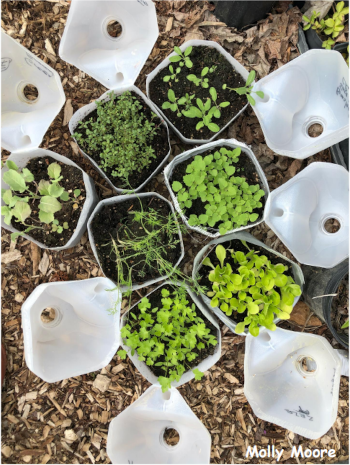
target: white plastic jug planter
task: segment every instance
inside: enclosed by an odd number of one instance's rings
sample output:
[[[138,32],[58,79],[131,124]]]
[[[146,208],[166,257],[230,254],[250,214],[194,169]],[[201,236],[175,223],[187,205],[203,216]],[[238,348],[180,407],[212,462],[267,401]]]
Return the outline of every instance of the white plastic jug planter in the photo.
[[[50,383],[98,370],[106,366],[114,356],[120,344],[120,334],[119,330],[120,318],[121,294],[110,280],[103,278],[95,278],[86,280],[49,283],[38,285],[22,306],[22,321],[24,340],[25,357],[28,368],[37,376]]]
[[[84,193],[85,199],[81,209],[80,215],[75,227],[74,231],[72,231],[71,236],[65,244],[60,246],[50,246],[33,238],[31,232],[23,234],[25,238],[33,242],[43,249],[56,250],[63,250],[74,246],[78,244],[86,229],[88,219],[97,202],[97,197],[92,179],[71,160],[66,157],[57,154],[49,150],[35,149],[34,150],[12,153],[8,159],[16,163],[19,168],[24,168],[31,159],[38,159],[38,162],[46,157],[50,157],[57,161],[76,168],[81,171],[84,184]],[[20,230],[11,225],[4,224],[4,216],[1,216],[1,226],[12,232],[20,232]],[[9,189],[9,187],[2,179],[4,173],[8,171],[6,164],[1,171],[1,187],[4,189]],[[64,188],[64,179],[59,183]],[[68,226],[70,226],[70,219],[67,217]],[[5,203],[2,198],[1,205],[3,206]],[[57,238],[53,237],[53,241]],[[78,188],[81,186],[75,186]]]
[[[167,161],[169,157],[171,148],[170,146],[169,133],[168,127],[164,122],[163,116],[161,116],[156,108],[137,87],[131,85],[120,90],[112,90],[118,96],[128,91],[137,94],[145,103],[160,119],[160,124],[163,129],[162,137],[163,135],[167,139],[163,139],[164,151],[163,155],[158,159],[151,159],[151,167],[154,166],[154,170],[150,172],[149,176],[142,182],[140,180],[145,177],[143,173],[137,173],[139,180],[137,185],[131,187],[132,189],[117,188],[115,185],[120,178],[109,176],[106,173],[99,165],[93,157],[87,153],[78,145],[81,152],[91,163],[96,170],[108,183],[114,191],[121,194],[129,192],[131,190],[134,192],[138,192],[142,191],[148,182],[160,171]],[[80,122],[86,119],[90,114],[96,110],[96,105],[95,101],[76,111],[69,122],[69,129],[72,135],[74,134],[78,128]],[[107,91],[96,101],[109,101],[110,99],[109,95],[112,91]],[[151,168],[144,168],[144,172],[149,172]],[[77,142],[75,138],[73,139]]]
[[[254,91],[264,91],[264,99],[256,97],[256,104],[253,108],[259,120],[268,146],[276,153],[299,159],[303,159],[339,142],[348,137],[349,129],[349,87],[348,66],[339,52],[327,50],[310,50],[257,82],[254,87]],[[308,132],[309,128],[316,123],[322,126],[323,130],[322,134],[317,137],[311,137]]]
[[[284,273],[291,276],[302,291],[304,280],[303,273],[298,265],[276,251],[268,247],[260,241],[247,232],[240,232],[238,233],[233,233],[213,240],[199,251],[194,260],[192,279],[199,280],[199,284],[201,284],[203,280],[203,270],[205,270],[205,275],[209,274],[211,267],[203,265],[203,260],[213,252],[215,257],[215,248],[218,244],[222,244],[226,249],[232,249],[236,250],[233,241],[245,241],[250,249],[258,250],[262,248],[262,252],[276,256],[276,262],[286,264],[290,269]],[[237,322],[232,318],[228,317],[220,308],[211,306],[211,299],[202,293],[200,296],[207,308],[214,312],[217,317],[232,331],[237,334],[244,335],[248,335],[248,328],[246,327],[243,333],[236,333]],[[298,295],[294,300],[293,307],[295,306],[299,299]],[[281,319],[275,318],[272,322],[276,324]],[[268,255],[268,259],[271,260],[271,259]]]
[[[144,193],[114,197],[99,202],[89,219],[87,227],[88,229],[90,243],[95,257],[105,276],[111,279],[119,286],[121,292],[125,292],[131,289],[134,290],[149,286],[167,278],[171,273],[151,279],[146,279],[141,282],[133,282],[129,284],[131,286],[118,284],[118,279],[117,264],[112,260],[112,264],[115,268],[116,274],[110,273],[104,267],[97,249],[94,234],[93,225],[95,217],[101,213],[101,211],[107,207],[120,204],[119,211],[124,208],[121,204],[125,202],[129,202],[129,208],[140,206],[140,200],[148,198],[158,198],[169,207],[168,213],[173,215],[175,221],[175,213],[172,204],[167,200],[158,194],[150,192],[152,193]],[[174,262],[172,270],[174,270],[180,263],[184,256],[184,248],[180,228],[178,223],[176,228],[177,232],[175,241],[178,243],[176,244],[178,256],[174,254]],[[111,237],[108,231],[106,229],[106,244],[111,241]],[[113,219],[111,216],[111,223],[113,220],[119,221],[113,214]],[[109,220],[107,225],[110,226]]]
[[[317,162],[311,164],[286,183],[273,191],[267,203],[266,223],[287,247],[300,263],[325,268],[332,268],[349,256],[349,238],[349,181],[347,169],[331,163]],[[334,233],[327,232],[327,221],[336,219],[340,225],[340,229]]]
[[[203,315],[217,330],[215,336],[217,340],[217,344],[214,347],[213,355],[209,355],[197,365],[186,371],[181,377],[179,381],[173,381],[171,384],[172,387],[178,387],[190,381],[194,376],[193,370],[197,369],[202,372],[209,370],[220,358],[221,354],[221,332],[218,323],[213,315],[206,308],[195,293],[191,291],[188,287],[182,284],[186,289],[187,294],[196,306],[196,307]],[[121,340],[121,344],[123,348],[127,353],[129,357],[142,375],[151,383],[159,386],[158,378],[144,361],[140,361],[136,352],[132,355],[131,349]],[[139,301],[123,315],[121,322],[121,328],[123,328],[132,317],[128,314],[134,312],[141,301]],[[181,286],[181,283],[176,284],[170,281],[167,281],[159,286],[146,296],[150,301],[152,294],[167,285],[176,286]]]
[[[340,377],[342,364],[338,355],[325,338],[317,335],[289,331],[278,328],[274,332],[263,329],[258,337],[247,336],[244,366],[244,393],[254,412],[257,417],[280,426],[295,433],[310,439],[317,439],[326,434],[336,420],[338,405]]]
[[[181,210],[176,193],[172,190],[173,174],[177,166],[198,155],[207,155],[216,151],[224,146],[231,150],[240,147],[243,153],[250,159],[254,166],[257,174],[257,179],[255,184],[260,184],[261,189],[265,191],[263,202],[267,202],[270,194],[269,187],[264,173],[252,150],[246,145],[234,139],[222,139],[217,141],[209,143],[197,148],[185,152],[175,157],[165,168],[164,173],[165,183],[169,191],[177,211],[180,215],[187,228],[205,235],[212,238],[219,237],[221,232],[217,229],[201,226],[191,226],[188,222],[188,216]],[[256,221],[248,223],[246,226],[242,226],[228,232],[227,234],[240,231],[258,225],[264,220],[265,214],[265,205],[263,205],[263,209]],[[243,175],[244,177],[244,171],[239,173],[235,173],[236,176]],[[204,207],[201,213],[205,213]]]
[[[238,110],[232,110],[232,105],[220,109],[222,114],[219,119],[213,118],[212,122],[220,126],[219,132],[211,132],[208,138],[201,137],[201,131],[197,131],[195,127],[199,120],[198,118],[192,119],[180,116],[189,126],[194,123],[193,127],[195,136],[193,138],[187,137],[178,129],[176,124],[177,112],[162,109],[162,105],[165,101],[158,91],[154,86],[154,80],[159,73],[164,69],[172,65],[174,70],[179,67],[179,63],[173,63],[168,59],[178,54],[173,52],[149,74],[146,81],[147,95],[157,107],[158,111],[161,113],[175,133],[184,143],[191,144],[202,144],[213,140],[244,111],[247,106],[245,103],[246,96],[239,96],[234,91],[224,90],[222,88],[223,84],[230,86],[230,82],[225,80],[231,79],[233,75],[232,71],[228,76],[219,76],[215,75],[215,69],[212,73],[210,70],[204,79],[208,79],[209,87],[207,88],[202,89],[201,84],[195,87],[197,96],[200,88],[208,94],[202,99],[204,103],[207,97],[212,99],[208,88],[214,86],[217,92],[218,98],[217,103],[222,102],[228,99],[227,95],[231,96],[230,102],[233,96],[239,104]],[[183,52],[189,47],[207,47],[209,55],[212,49],[217,50],[230,64],[233,70],[242,77],[242,83],[237,85],[234,84],[230,87],[237,87],[244,86],[249,73],[246,69],[217,43],[212,41],[196,40],[191,40],[182,44],[179,48]],[[183,66],[179,75],[188,75],[193,74],[193,69]],[[214,62],[206,63],[204,59],[202,68],[215,66]],[[185,97],[186,92],[186,88],[182,88],[182,95],[176,95],[176,98]],[[191,105],[196,105],[196,97],[191,101]],[[195,60],[194,53],[188,57]],[[222,119],[225,113],[225,122],[221,123]],[[169,80],[172,85],[172,89],[174,84],[174,80]],[[200,77],[200,72],[196,74]],[[216,76],[212,80],[211,76]],[[187,84],[190,85],[190,80]],[[191,90],[190,94],[194,93]],[[224,99],[223,95],[227,96]],[[185,107],[180,108],[185,110]]]
[[[117,464],[133,463],[138,464],[144,463],[149,464],[209,464],[210,460],[211,440],[210,434],[182,397],[175,387],[163,394],[160,387],[152,386],[147,389],[143,395],[112,420],[109,427],[107,442],[107,453],[112,463]],[[174,445],[168,445],[164,438],[164,434],[167,429],[175,429],[179,435],[179,442]]]

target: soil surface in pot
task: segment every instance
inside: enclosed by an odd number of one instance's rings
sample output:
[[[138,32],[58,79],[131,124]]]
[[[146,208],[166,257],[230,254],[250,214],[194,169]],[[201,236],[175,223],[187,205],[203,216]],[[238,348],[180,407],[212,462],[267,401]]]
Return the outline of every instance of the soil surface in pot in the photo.
[[[285,273],[290,276],[293,276],[290,262],[287,261],[279,257],[262,247],[247,242],[248,247],[252,250],[259,251],[261,255],[265,255],[268,259],[274,265],[281,263],[289,267]],[[198,282],[207,289],[207,292],[212,290],[212,283],[208,278],[211,268],[202,264],[198,271]],[[230,249],[247,253],[248,249],[244,246],[240,240],[232,240],[222,243],[226,250]],[[233,311],[232,315],[228,317],[235,323],[243,322],[247,312],[240,313]],[[235,264],[230,253],[228,253],[224,263],[230,263],[233,273],[238,272],[239,264]],[[216,245],[208,255],[208,256],[215,267],[220,264],[215,252]]]
[[[142,109],[140,111],[147,119],[159,124],[159,128],[152,141],[149,145],[154,149],[155,158],[150,158],[150,164],[141,173],[135,171],[130,174],[129,179],[129,183],[132,189],[135,189],[142,184],[153,174],[169,152],[169,144],[167,130],[163,123],[161,125],[161,119],[157,117],[152,119],[153,112],[143,99],[137,93],[130,91],[131,95],[136,98],[138,102],[142,105]],[[84,150],[87,155],[93,159],[114,186],[121,189],[129,189],[129,186],[126,186],[124,180],[120,178],[112,176],[113,168],[102,168],[100,165],[101,160],[99,151],[88,151]],[[97,110],[95,109],[81,120],[85,122],[91,119],[95,122],[97,119]],[[76,132],[85,135],[85,129],[81,129],[77,126],[74,132]],[[118,96],[115,99],[115,104],[118,105]]]
[[[206,46],[195,46],[189,56],[193,64],[193,68],[182,67],[181,72],[177,75],[178,83],[171,79],[168,83],[163,81],[164,76],[170,75],[169,66],[167,66],[158,73],[149,84],[149,92],[150,98],[185,138],[206,140],[212,138],[215,134],[205,126],[199,130],[195,130],[200,118],[189,118],[184,116],[178,117],[177,112],[174,112],[169,109],[162,109],[162,104],[168,100],[168,91],[170,88],[174,91],[176,98],[184,97],[187,92],[190,95],[195,94],[192,104],[196,106],[195,98],[200,98],[204,103],[209,96],[210,99],[209,89],[210,87],[214,87],[217,92],[217,104],[224,102],[230,102],[230,105],[225,108],[220,108],[221,116],[219,119],[213,118],[212,122],[216,123],[221,129],[247,104],[247,98],[243,95],[239,95],[234,91],[228,89],[222,90],[224,84],[231,88],[244,87],[245,81],[240,74],[235,71],[233,67],[221,53],[214,48]],[[216,70],[212,73],[209,73],[204,77],[209,79],[208,88],[202,88],[201,85],[197,86],[185,77],[192,74],[200,78],[203,68],[217,66]],[[174,70],[178,67],[178,63],[172,63]],[[184,104],[179,107],[185,109]]]
[[[236,171],[235,175],[245,178],[248,184],[259,184],[261,189],[265,190],[255,166],[249,156],[242,151],[238,159],[238,162],[234,164]],[[190,157],[189,159],[175,166],[171,175],[170,182],[170,187],[175,180],[183,184],[183,177],[187,174],[186,171],[187,166],[193,162],[194,157]],[[185,212],[186,217],[189,217],[192,213],[198,216],[206,213],[205,206],[208,202],[202,202],[200,198],[193,200],[191,208],[187,208]],[[265,203],[265,196],[260,199],[262,207],[254,209],[253,213],[257,213],[259,216],[257,220],[253,223],[247,223],[250,224],[254,224],[261,220],[264,211]],[[218,149],[224,147],[228,150],[232,150],[232,147],[223,145],[219,147],[215,147],[207,151],[200,154],[203,158],[207,155],[212,154]],[[214,229],[216,230],[221,221],[215,225]]]
[[[340,284],[337,292],[337,296],[333,298],[332,302],[331,313],[331,323],[336,332],[342,334],[349,334],[349,328],[341,328],[344,323],[348,320],[349,316],[349,275],[347,274],[343,279]]]
[[[209,356],[214,354],[215,348],[217,346],[209,345],[210,346],[200,350],[196,349],[196,352],[198,352],[198,356],[194,360],[190,361],[186,360],[186,372],[196,367],[204,360]],[[159,289],[148,296],[147,297],[151,305],[150,310],[154,308],[162,308],[162,297],[161,293],[162,289],[167,289],[170,293],[174,292],[174,287],[170,285],[165,285]],[[198,317],[202,318],[206,326],[206,327],[210,329],[210,334],[217,337],[217,329],[205,316],[196,305],[196,312]],[[154,366],[149,366],[150,369],[157,377],[162,376],[166,376],[165,372],[159,367]],[[133,312],[137,318],[140,313],[140,311],[137,306],[134,306]],[[188,305],[190,306],[194,303],[188,293],[186,297],[189,303]],[[166,357],[162,356],[157,358],[156,362],[164,362]],[[137,332],[141,329],[138,323],[134,328]],[[165,345],[165,353],[167,350],[169,346]]]
[[[70,200],[66,202],[61,200],[62,209],[54,214],[55,220],[56,218],[61,226],[65,221],[69,224],[69,229],[63,229],[63,233],[53,232],[50,224],[41,223],[39,219],[39,207],[40,199],[29,202],[32,212],[31,216],[25,220],[27,225],[40,226],[44,229],[34,229],[25,234],[49,247],[59,247],[63,246],[69,241],[75,230],[83,207],[86,196],[85,186],[82,171],[77,167],[65,164],[49,156],[45,157],[32,158],[25,167],[30,170],[34,177],[34,182],[39,185],[40,180],[44,180],[51,181],[47,171],[48,167],[51,163],[58,163],[61,167],[61,174],[64,178],[58,183],[70,194]],[[11,222],[12,226],[19,231],[23,231],[27,228],[13,218]],[[74,189],[80,189],[81,192],[77,202],[72,201]],[[36,187],[34,183],[29,183],[31,192],[36,192]],[[77,208],[73,207],[77,204]]]
[[[134,220],[134,214],[128,212],[135,211],[142,211],[147,212],[151,209],[164,219],[164,224],[172,213],[168,204],[161,199],[153,196],[144,198],[136,198],[112,205],[105,205],[95,217],[92,223],[92,231],[100,263],[103,270],[106,276],[116,283],[118,283],[119,277],[117,267],[115,250],[113,246],[113,241],[120,243],[119,241],[128,240],[132,237],[136,236],[139,238],[144,238],[147,234],[140,224]],[[152,266],[145,266],[146,255],[139,250],[129,251],[125,254],[129,256],[131,252],[139,253],[138,258],[129,260],[127,264],[122,261],[123,275],[125,278],[129,273],[129,267],[131,270],[131,281],[135,284],[158,278],[160,274],[157,263],[153,261]],[[166,247],[163,248],[162,258],[174,266],[176,263],[181,253],[180,241],[178,235],[173,241],[173,246],[169,245],[169,237],[164,230],[160,232],[159,242]],[[154,230],[160,229],[161,225],[155,225]],[[119,249],[122,260],[123,258],[123,249]]]

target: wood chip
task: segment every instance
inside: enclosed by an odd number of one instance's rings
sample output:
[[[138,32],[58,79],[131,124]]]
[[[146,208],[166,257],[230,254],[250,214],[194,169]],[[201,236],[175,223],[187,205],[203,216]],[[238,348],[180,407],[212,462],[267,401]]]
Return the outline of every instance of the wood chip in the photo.
[[[39,265],[39,269],[42,274],[45,275],[46,275],[49,265],[49,257],[46,251],[45,251]]]
[[[48,52],[53,55],[56,56],[56,54],[52,45],[49,39],[45,39],[45,47]]]
[[[73,114],[73,108],[71,104],[71,99],[67,99],[64,109],[64,117],[63,121],[62,126],[66,126],[69,122]]]
[[[18,250],[13,250],[15,251],[8,252],[1,254],[1,263],[7,264],[20,259],[22,256],[21,252]]]
[[[111,381],[107,376],[101,375],[97,375],[96,379],[94,381],[93,386],[98,389],[102,392],[106,392],[108,389],[111,382]]]

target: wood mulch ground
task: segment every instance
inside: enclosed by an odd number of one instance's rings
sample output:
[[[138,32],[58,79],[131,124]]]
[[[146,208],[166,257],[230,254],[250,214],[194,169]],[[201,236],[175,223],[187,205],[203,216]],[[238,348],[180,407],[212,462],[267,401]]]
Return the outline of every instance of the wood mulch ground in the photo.
[[[149,385],[128,360],[123,362],[116,356],[103,370],[52,384],[45,383],[28,370],[24,358],[20,311],[22,303],[38,284],[64,279],[79,280],[102,275],[92,253],[86,233],[78,246],[59,252],[43,251],[23,237],[11,244],[8,231],[2,231],[2,339],[6,347],[8,360],[6,376],[2,392],[2,463],[110,463],[105,449],[109,422],[142,394]],[[247,446],[256,444],[258,448],[270,445],[285,449],[281,463],[337,463],[348,458],[348,378],[342,377],[337,420],[327,434],[318,440],[312,441],[257,418],[253,413],[243,392],[244,337],[237,336],[222,325],[223,346],[221,360],[208,371],[200,382],[192,381],[178,389],[184,398],[209,431],[212,439],[211,463],[276,463],[269,459],[244,458]],[[255,69],[260,79],[297,56],[297,29],[301,14],[298,8],[288,9],[289,2],[278,2],[271,16],[241,33],[220,23],[213,14],[214,6],[207,1],[179,1],[156,2],[160,35],[136,83],[145,93],[145,78],[172,50],[174,46],[193,38],[213,40],[221,44],[248,69]],[[94,179],[100,199],[111,196],[112,192],[106,183],[80,154],[69,133],[68,122],[74,111],[100,96],[106,89],[92,78],[58,58],[58,49],[68,14],[69,1],[2,1],[2,26],[6,32],[59,72],[66,95],[66,104],[49,128],[41,145],[72,159]],[[232,137],[251,145],[267,176],[271,191],[284,183],[309,164],[318,161],[331,161],[329,149],[302,161],[276,155],[267,146],[253,109],[249,108],[222,134],[222,138]],[[337,347],[327,327],[311,314],[305,304],[300,303],[291,320],[283,323],[283,327],[322,335]],[[190,275],[194,256],[208,242],[200,235],[191,233],[184,237],[186,254],[182,266],[183,271]],[[335,448],[336,459],[324,458],[290,459],[292,445],[301,445],[305,448]],[[264,223],[249,231],[276,250],[293,259],[290,253]],[[147,187],[146,191],[155,191],[170,198],[160,173]],[[172,158],[188,148],[172,135]],[[133,303],[150,290],[144,289],[133,294]],[[9,152],[3,151],[2,157],[5,161]]]

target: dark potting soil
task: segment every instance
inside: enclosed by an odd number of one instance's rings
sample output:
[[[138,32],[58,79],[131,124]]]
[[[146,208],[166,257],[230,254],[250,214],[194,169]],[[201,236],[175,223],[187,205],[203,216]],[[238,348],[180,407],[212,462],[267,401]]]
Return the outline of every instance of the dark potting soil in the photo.
[[[166,128],[161,122],[162,120],[157,117],[152,119],[152,111],[142,98],[134,92],[130,92],[133,97],[135,97],[142,106],[142,108],[139,113],[145,116],[149,121],[152,120],[155,124],[159,124],[158,130],[153,139],[149,144],[154,150],[155,158],[150,158],[150,162],[147,168],[144,168],[142,172],[132,172],[129,176],[129,183],[132,189],[135,189],[145,182],[159,166],[169,152],[169,147],[168,136]],[[111,175],[113,168],[102,168],[100,164],[101,159],[98,151],[89,151],[84,150],[86,154],[93,159],[115,187],[122,189],[129,189],[129,185],[125,185],[125,180]],[[97,119],[97,109],[88,114],[82,121],[85,122],[91,119],[95,122]],[[85,136],[85,129],[80,129],[78,126],[74,131]],[[115,102],[116,106],[118,103],[118,97],[116,97]]]
[[[347,274],[341,282],[338,288],[337,292],[337,296],[333,298],[332,302],[331,313],[331,323],[336,332],[342,334],[349,334],[349,328],[341,328],[346,321],[349,317],[349,275]]]
[[[187,371],[197,366],[201,361],[205,360],[208,356],[213,355],[216,346],[210,345],[201,350],[195,349],[198,354],[195,360],[183,362],[185,365]],[[162,289],[167,289],[171,293],[175,291],[176,287],[169,285],[165,285],[148,296],[149,301],[151,305],[150,310],[154,308],[162,309],[162,305],[161,301],[162,297],[161,293]],[[201,317],[206,325],[206,327],[210,329],[210,334],[216,337],[217,335],[217,329],[201,312],[196,305],[196,311],[197,317]],[[165,372],[159,367],[154,366],[149,366],[150,370],[158,377],[161,376],[166,376]],[[133,310],[133,312],[137,318],[140,313],[140,311],[137,306]],[[190,306],[194,303],[190,296],[187,293],[186,298],[189,301],[188,306]],[[160,356],[162,357],[157,358],[156,363],[165,361],[165,356]],[[134,329],[139,332],[140,328],[137,322]],[[167,351],[168,347],[165,340],[165,352]]]
[[[156,211],[166,222],[171,210],[166,202],[156,197],[148,197],[129,200],[116,204],[104,206],[94,219],[92,223],[92,232],[101,266],[106,276],[116,283],[118,283],[118,274],[116,260],[116,256],[113,248],[112,239],[117,242],[125,239],[129,239],[127,229],[131,230],[134,235],[138,237],[143,237],[147,234],[138,221],[133,221],[133,215],[128,211],[142,211],[147,212],[150,208]],[[160,274],[157,267],[157,263],[154,263],[154,267],[144,267],[143,261],[146,255],[139,255],[137,263],[127,263],[132,269],[131,278],[134,283],[142,283],[148,280],[159,278]],[[181,252],[180,242],[173,248],[168,247],[162,257],[173,265],[177,262]],[[159,239],[160,243],[165,244],[169,243],[169,237],[163,230]],[[123,276],[128,276],[128,267],[123,263]],[[153,227],[157,229],[157,225]]]
[[[235,176],[244,177],[248,184],[259,184],[261,189],[265,190],[254,164],[250,158],[242,151],[237,163],[233,164],[236,168]],[[183,184],[183,177],[187,174],[186,171],[187,166],[193,162],[194,158],[193,156],[187,160],[175,166],[170,179],[170,186],[175,180]],[[202,202],[200,198],[193,200],[191,208],[186,208],[185,214],[188,218],[191,214],[200,215],[206,213],[205,206],[210,202]],[[258,219],[253,223],[247,223],[249,224],[253,224],[261,220],[265,205],[265,196],[260,199],[262,207],[253,209],[253,212],[259,215]],[[202,153],[200,155],[204,157],[207,155],[211,154],[223,147],[231,151],[233,147],[227,146],[223,146],[221,147],[217,147]],[[219,221],[213,228],[217,229],[220,222]]]
[[[209,92],[210,87],[215,87],[218,96],[217,104],[228,101],[231,104],[225,108],[220,108],[221,116],[219,119],[213,118],[211,122],[215,122],[221,129],[247,104],[247,98],[243,95],[239,95],[234,91],[228,89],[222,90],[223,83],[232,88],[243,87],[246,81],[238,74],[227,60],[219,51],[214,48],[206,46],[197,46],[193,48],[189,57],[193,64],[193,68],[182,67],[181,72],[177,75],[178,83],[171,79],[167,82],[163,81],[164,76],[171,74],[168,66],[163,69],[154,77],[149,86],[150,98],[179,131],[185,137],[189,139],[199,139],[206,140],[212,138],[215,134],[205,126],[199,130],[195,130],[200,118],[189,118],[184,116],[178,117],[176,112],[174,112],[169,109],[162,109],[162,104],[168,100],[168,91],[170,88],[174,91],[176,98],[184,97],[187,92],[190,96],[195,93],[196,97],[192,101],[194,106],[196,98],[200,98],[204,103],[210,95]],[[186,76],[192,74],[200,77],[202,70],[206,67],[218,66],[213,73],[209,73],[204,77],[209,79],[209,88],[202,88],[201,85],[197,86],[192,82],[188,80]],[[178,63],[172,63],[174,70],[178,67]],[[180,107],[185,110],[185,105]]]
[[[281,263],[288,266],[287,275],[293,276],[292,271],[291,264],[287,261],[275,255],[262,247],[246,242],[250,249],[260,252],[260,255],[265,255],[272,264],[275,265]],[[211,268],[202,264],[198,271],[198,282],[210,291],[212,290],[212,283],[208,278]],[[240,251],[244,253],[248,253],[248,249],[243,245],[241,241],[236,239],[237,240],[232,240],[222,243],[226,250],[233,249],[235,252]],[[232,315],[228,317],[234,322],[237,323],[242,322],[246,316],[246,312],[240,313],[233,311]],[[229,263],[231,265],[233,274],[234,273],[238,272],[239,264],[235,264],[229,252],[227,252],[225,263]],[[215,267],[221,264],[215,254],[216,245],[208,255],[212,263]]]
[[[40,199],[29,202],[32,212],[31,217],[27,218],[25,222],[27,225],[39,226],[44,229],[34,229],[27,233],[31,237],[49,247],[59,247],[63,246],[69,241],[75,230],[83,207],[86,196],[84,180],[82,171],[78,168],[58,161],[51,157],[32,158],[26,165],[33,175],[35,183],[39,184],[40,180],[44,180],[51,181],[47,172],[48,166],[52,163],[58,163],[61,167],[61,174],[63,178],[59,183],[70,195],[70,200],[73,196],[74,189],[80,189],[81,193],[77,202],[67,201],[60,201],[62,209],[54,214],[55,220],[56,218],[61,226],[65,222],[69,224],[69,229],[63,229],[63,233],[53,232],[50,224],[41,223],[39,219],[39,207]],[[27,228],[13,218],[11,222],[12,226],[19,231],[23,231]],[[36,187],[34,183],[30,183],[30,190],[36,193]],[[73,209],[73,204],[77,204],[79,208]]]

